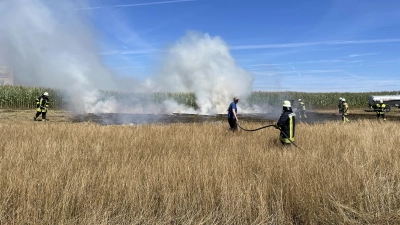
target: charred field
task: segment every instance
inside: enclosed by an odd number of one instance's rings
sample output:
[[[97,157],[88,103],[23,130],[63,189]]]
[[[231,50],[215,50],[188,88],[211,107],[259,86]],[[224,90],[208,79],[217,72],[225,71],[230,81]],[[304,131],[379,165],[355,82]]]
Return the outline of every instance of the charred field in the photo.
[[[137,124],[156,123],[164,124],[175,123],[192,123],[215,122],[226,122],[226,114],[209,115],[189,114],[174,113],[172,114],[143,114],[111,113],[103,113],[99,114],[87,113],[88,114],[79,113],[77,114],[71,114],[71,122],[92,122],[104,125],[119,125],[128,124],[133,125]],[[312,111],[307,112],[307,118],[300,118],[297,116],[296,121],[306,123],[321,123],[341,120],[341,115],[331,110]],[[280,113],[279,110],[274,112],[264,113],[254,113],[238,114],[239,121],[266,123],[274,123],[279,117]],[[372,120],[376,119],[376,114],[373,112],[368,112],[365,110],[359,109],[347,116],[351,120]],[[386,114],[386,116],[388,121],[400,121],[400,112],[395,110]]]
[[[206,122],[219,123],[224,123],[227,121],[226,114],[207,115],[174,113],[172,114],[140,114],[118,113],[88,113],[65,111],[56,111],[50,110],[47,115],[49,122],[61,122],[84,123],[91,122],[103,125],[126,125],[149,124],[163,124],[186,123],[202,123]],[[341,116],[334,110],[315,110],[307,112],[307,119],[296,117],[296,121],[310,124],[317,123],[322,123],[341,120]],[[279,117],[281,111],[274,111],[266,113],[256,113],[238,114],[239,121],[262,123],[260,124],[275,122]],[[0,119],[16,120],[21,121],[32,120],[33,115],[35,114],[34,110],[2,109],[0,111]],[[365,109],[353,109],[348,116],[351,121],[366,120],[374,120],[377,118],[375,113]],[[400,121],[400,110],[396,108],[387,113],[386,114],[387,121]]]

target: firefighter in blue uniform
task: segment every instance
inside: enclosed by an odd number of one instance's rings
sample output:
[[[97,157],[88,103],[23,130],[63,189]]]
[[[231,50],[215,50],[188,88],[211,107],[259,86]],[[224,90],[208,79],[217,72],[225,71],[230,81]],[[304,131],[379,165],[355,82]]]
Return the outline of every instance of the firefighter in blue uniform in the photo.
[[[234,132],[237,131],[238,120],[237,113],[237,105],[239,101],[239,98],[235,96],[233,99],[233,101],[229,106],[227,110],[228,112],[228,122],[230,126],[230,130]]]
[[[48,96],[49,96],[48,92],[45,92],[43,95],[39,96],[36,100],[36,111],[37,111],[35,116],[34,117],[34,121],[36,121],[38,117],[38,116],[42,115],[42,121],[46,121],[46,117],[47,109],[49,105],[49,101]]]
[[[281,130],[279,139],[282,144],[285,145],[290,145],[293,141],[294,143],[295,129],[295,114],[292,110],[290,101],[284,101],[283,104],[283,110],[281,115],[276,125],[275,126],[276,128]]]

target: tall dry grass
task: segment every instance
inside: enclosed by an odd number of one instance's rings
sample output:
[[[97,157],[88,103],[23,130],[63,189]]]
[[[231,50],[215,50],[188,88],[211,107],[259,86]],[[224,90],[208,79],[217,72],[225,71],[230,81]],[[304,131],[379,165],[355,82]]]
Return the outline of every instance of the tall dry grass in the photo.
[[[270,128],[255,132],[226,132],[228,124],[221,123],[125,126],[103,126],[91,123],[46,123],[2,120],[0,124],[0,224],[396,224],[400,223],[400,184],[399,123],[381,123],[374,121],[362,121],[345,124],[332,122],[324,124],[297,124],[296,142],[303,150],[292,148],[283,149],[277,139],[278,131]],[[265,124],[243,122],[242,126],[251,129]]]

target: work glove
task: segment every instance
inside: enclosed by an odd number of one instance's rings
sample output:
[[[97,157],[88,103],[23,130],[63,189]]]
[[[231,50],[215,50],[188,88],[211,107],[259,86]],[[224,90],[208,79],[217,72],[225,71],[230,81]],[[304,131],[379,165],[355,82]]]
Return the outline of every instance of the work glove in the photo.
[[[279,128],[278,124],[276,124],[273,126],[277,129],[279,129]]]

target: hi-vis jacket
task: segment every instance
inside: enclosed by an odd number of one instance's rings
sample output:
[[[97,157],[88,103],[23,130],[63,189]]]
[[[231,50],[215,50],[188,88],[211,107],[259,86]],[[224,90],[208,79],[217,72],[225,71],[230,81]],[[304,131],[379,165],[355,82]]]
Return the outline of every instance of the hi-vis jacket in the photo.
[[[377,114],[385,114],[386,108],[386,104],[382,103],[382,104],[377,103],[379,104],[376,104],[375,110]]]
[[[306,110],[306,106],[305,106],[304,102],[299,102],[299,105],[297,109],[299,111],[305,111]]]
[[[288,143],[294,142],[295,128],[295,113],[294,113],[291,111],[284,111],[281,115],[277,123],[277,126],[281,128],[280,139],[281,142]]]
[[[36,107],[37,112],[47,112],[47,109],[49,105],[49,102],[48,97],[46,97],[42,95],[43,96],[39,96],[36,100]]]
[[[345,101],[342,105],[342,116],[344,116],[348,115],[349,111],[349,108],[347,103]]]

